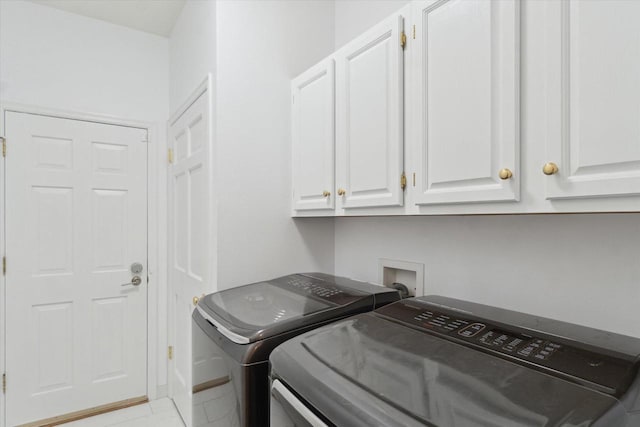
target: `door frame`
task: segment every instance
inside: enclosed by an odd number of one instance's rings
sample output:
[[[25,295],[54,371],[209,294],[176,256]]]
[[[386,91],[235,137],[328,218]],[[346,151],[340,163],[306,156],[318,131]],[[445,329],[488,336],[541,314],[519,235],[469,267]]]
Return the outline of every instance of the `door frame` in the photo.
[[[158,124],[153,122],[133,120],[107,115],[56,109],[3,101],[0,105],[0,136],[6,136],[5,121],[7,112],[13,112],[37,115],[143,129],[147,131],[147,273],[148,277],[147,298],[147,395],[150,401],[158,397],[158,368],[159,356],[158,341],[160,329],[158,325],[159,288],[166,282],[166,269],[159,268],[159,255],[162,248],[166,248],[166,231],[159,227],[159,212],[163,206],[158,184],[162,169],[158,167],[159,143]],[[6,209],[5,190],[6,185],[5,168],[5,157],[0,160],[0,250],[3,257],[6,253],[5,235],[6,231],[5,214]],[[3,273],[0,277],[0,342],[6,350],[6,278]],[[0,397],[0,427],[4,427],[6,420],[6,399],[3,392]],[[0,373],[6,372],[6,359],[5,351],[0,351]],[[10,156],[11,148],[7,146],[7,156]],[[10,385],[10,378],[6,381]]]

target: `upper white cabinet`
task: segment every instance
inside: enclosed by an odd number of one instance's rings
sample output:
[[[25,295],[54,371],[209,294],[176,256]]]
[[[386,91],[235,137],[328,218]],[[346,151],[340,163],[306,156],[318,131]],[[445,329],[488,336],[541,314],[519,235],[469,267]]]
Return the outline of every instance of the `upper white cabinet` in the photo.
[[[435,215],[464,214],[499,214],[640,211],[640,4],[640,0],[415,0],[334,53],[335,81],[332,77],[331,59],[322,62],[294,81],[294,216],[342,215],[346,216],[414,214]],[[403,190],[401,177],[407,172],[407,187]],[[406,46],[401,44],[406,32]]]
[[[313,67],[292,81],[292,106],[293,196],[293,209],[298,211],[313,210],[333,210],[335,205],[334,188],[334,104],[334,59],[328,59]]]
[[[519,102],[520,2],[513,0],[493,1],[439,0],[413,2],[414,35],[410,49],[412,57],[412,81],[408,93],[411,98],[410,126],[412,143],[415,148],[415,190],[414,199],[417,204],[436,204],[518,200],[520,185],[519,140]]]
[[[546,180],[546,198],[553,199],[640,194],[640,2],[625,0],[591,1],[589,0],[547,2],[547,39],[546,52],[548,56],[546,89],[547,93],[547,157],[545,161],[556,165],[548,164],[541,178]]]
[[[379,206],[403,206],[403,190],[401,186],[401,177],[403,173],[403,110],[404,54],[401,40],[404,19],[402,15],[395,14],[371,29],[335,53],[336,65],[336,129],[337,207],[346,209]]]

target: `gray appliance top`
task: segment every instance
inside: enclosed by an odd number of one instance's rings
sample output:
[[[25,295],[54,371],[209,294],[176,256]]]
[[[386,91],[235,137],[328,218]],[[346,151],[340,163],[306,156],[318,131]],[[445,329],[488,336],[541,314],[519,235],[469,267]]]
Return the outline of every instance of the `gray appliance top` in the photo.
[[[398,426],[431,425],[440,427],[473,426],[629,426],[629,413],[638,410],[638,353],[640,340],[617,335],[608,336],[603,340],[610,348],[596,348],[603,332],[594,330],[589,344],[576,346],[576,339],[566,340],[556,335],[558,330],[572,332],[566,323],[546,320],[536,323],[526,315],[441,297],[424,297],[396,302],[371,313],[361,314],[303,334],[277,347],[270,357],[272,379],[279,379],[313,407],[329,424],[354,426]],[[516,324],[528,322],[548,327],[532,331]],[[588,336],[588,328],[578,327],[583,338]]]
[[[396,290],[321,273],[305,273],[289,275],[225,290],[208,295],[201,299],[196,310],[222,333],[237,344],[247,344],[289,331],[331,319],[332,317],[339,318],[364,311],[369,311],[384,304],[398,300],[399,296]]]

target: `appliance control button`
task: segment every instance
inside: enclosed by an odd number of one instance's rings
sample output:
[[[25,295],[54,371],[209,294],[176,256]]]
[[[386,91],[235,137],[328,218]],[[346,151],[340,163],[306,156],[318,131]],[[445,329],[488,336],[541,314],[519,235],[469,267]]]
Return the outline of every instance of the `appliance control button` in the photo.
[[[486,327],[487,326],[481,323],[474,323],[472,324],[465,327],[465,328],[458,332],[458,334],[467,338],[472,337],[476,335]]]

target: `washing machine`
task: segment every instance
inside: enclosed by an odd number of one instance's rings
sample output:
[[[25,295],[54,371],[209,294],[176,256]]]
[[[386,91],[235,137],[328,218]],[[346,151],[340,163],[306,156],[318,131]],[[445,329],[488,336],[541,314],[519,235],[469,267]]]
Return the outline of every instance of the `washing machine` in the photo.
[[[440,296],[429,296],[403,300],[383,307],[371,313],[360,314],[298,336],[279,346],[271,353],[271,425],[279,427],[324,426],[352,427],[401,426],[471,427],[566,426],[639,427],[640,423],[639,339],[540,317]]]
[[[192,427],[216,425],[217,427],[236,426],[256,427],[269,425],[269,396],[268,359],[271,352],[276,346],[293,337],[315,328],[352,315],[373,310],[400,299],[399,291],[380,286],[321,273],[303,273],[290,275],[234,288],[208,295],[200,299],[192,315]]]

